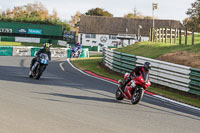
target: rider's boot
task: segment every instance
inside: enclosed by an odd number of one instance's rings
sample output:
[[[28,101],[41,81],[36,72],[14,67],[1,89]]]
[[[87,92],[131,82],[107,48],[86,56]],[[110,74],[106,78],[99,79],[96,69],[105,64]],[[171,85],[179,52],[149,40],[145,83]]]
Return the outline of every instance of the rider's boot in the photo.
[[[120,87],[122,92],[124,92],[125,88],[125,84],[122,84],[121,87]]]

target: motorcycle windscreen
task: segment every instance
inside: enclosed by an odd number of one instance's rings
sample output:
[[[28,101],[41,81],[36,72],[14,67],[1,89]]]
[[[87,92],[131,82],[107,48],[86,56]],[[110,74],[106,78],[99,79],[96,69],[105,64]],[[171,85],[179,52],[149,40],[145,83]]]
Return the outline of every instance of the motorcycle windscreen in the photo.
[[[43,52],[40,56],[41,60],[41,63],[44,64],[48,64],[48,61],[49,59],[47,54],[43,54]]]

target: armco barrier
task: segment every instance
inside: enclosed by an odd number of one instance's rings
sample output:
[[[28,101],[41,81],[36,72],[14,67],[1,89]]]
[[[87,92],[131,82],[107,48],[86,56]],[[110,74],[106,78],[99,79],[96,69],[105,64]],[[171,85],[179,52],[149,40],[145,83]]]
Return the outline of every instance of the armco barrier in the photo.
[[[135,66],[142,65],[146,62],[151,62],[152,66],[152,68],[150,71],[150,78],[151,82],[165,86],[183,91],[195,94],[200,95],[200,69],[191,68],[186,66],[174,64],[172,63],[162,61],[146,58],[144,57],[131,55],[114,51],[108,49],[104,49],[103,54],[103,62],[106,66],[115,71],[122,73],[128,72],[132,71],[135,67]]]
[[[189,92],[191,93],[200,95],[200,69],[192,68],[190,68],[191,71],[190,76],[190,80],[191,80],[189,84],[189,88],[190,88]]]
[[[152,66],[152,68],[150,72],[151,74],[151,80],[154,84],[155,83],[166,86],[172,88],[188,92],[189,90],[188,85],[189,87],[190,78],[189,80],[190,67],[182,66],[184,65],[179,65],[167,62],[151,59],[143,57],[137,56],[136,55],[137,60],[137,64],[140,65],[144,64],[144,62],[151,62]]]
[[[118,52],[106,49],[108,50],[104,51],[103,50],[103,54],[104,64],[108,67],[118,72],[123,73],[127,72],[131,72],[135,67],[136,56]]]
[[[13,48],[12,46],[0,46],[0,56],[12,56]]]

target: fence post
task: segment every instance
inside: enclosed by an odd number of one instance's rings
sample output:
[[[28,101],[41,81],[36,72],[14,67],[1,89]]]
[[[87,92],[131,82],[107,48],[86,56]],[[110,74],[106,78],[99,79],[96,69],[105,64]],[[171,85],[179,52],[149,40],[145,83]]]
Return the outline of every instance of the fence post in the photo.
[[[149,34],[149,40],[152,41],[152,35],[151,37],[152,33],[152,29],[150,27]]]
[[[194,45],[194,28],[192,28],[192,45]]]
[[[180,27],[179,34],[179,45],[181,45],[182,39],[181,41],[182,37],[181,29]]]
[[[157,42],[158,36],[158,32],[156,28],[155,32],[156,36],[155,39],[156,44]]]
[[[167,43],[167,28],[165,28],[165,43]]]
[[[161,42],[161,28],[159,28],[159,42]]]
[[[187,45],[187,32],[188,32],[186,27],[185,32],[185,45]]]
[[[154,37],[155,39],[154,35],[155,37],[155,32],[153,27],[152,30],[152,42],[154,42]]]
[[[175,28],[174,39],[174,44],[176,44],[177,31],[177,28]]]
[[[179,29],[177,27],[177,39],[179,39]]]
[[[170,44],[172,44],[172,28],[170,28]]]
[[[154,30],[155,29],[151,28],[151,41],[153,42]]]
[[[162,43],[164,43],[164,28],[162,28]]]

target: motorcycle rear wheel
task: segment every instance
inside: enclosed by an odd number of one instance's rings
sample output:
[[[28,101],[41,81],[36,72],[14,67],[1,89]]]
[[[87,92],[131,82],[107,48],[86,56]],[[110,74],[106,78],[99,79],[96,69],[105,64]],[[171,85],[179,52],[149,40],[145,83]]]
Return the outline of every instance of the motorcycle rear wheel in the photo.
[[[131,102],[132,104],[136,104],[142,99],[144,92],[144,90],[143,89],[139,89],[137,90],[135,95],[133,94]],[[135,89],[137,89],[136,87]]]
[[[117,100],[123,100],[124,98],[122,92],[118,89],[120,88],[118,88],[115,95]]]

